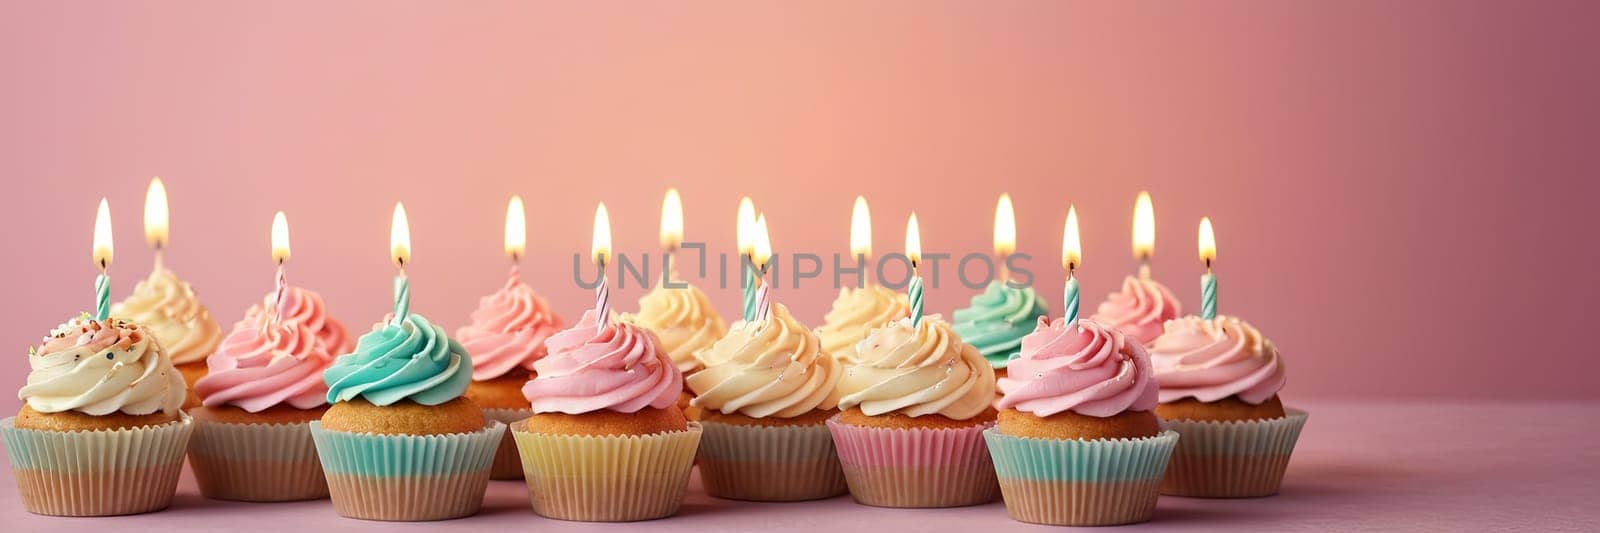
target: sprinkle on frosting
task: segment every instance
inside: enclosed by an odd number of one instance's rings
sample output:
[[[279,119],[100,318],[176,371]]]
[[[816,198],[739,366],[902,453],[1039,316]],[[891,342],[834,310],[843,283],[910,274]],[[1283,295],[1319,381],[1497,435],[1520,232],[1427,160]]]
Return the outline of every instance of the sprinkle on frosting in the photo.
[[[1101,303],[1092,319],[1119,329],[1139,342],[1147,345],[1161,335],[1163,323],[1181,315],[1181,305],[1170,289],[1152,279],[1130,276],[1124,279],[1121,291],[1109,295],[1106,301]]]
[[[216,353],[207,358],[208,373],[194,384],[194,389],[206,407],[231,405],[253,413],[281,404],[300,409],[312,409],[326,404],[327,388],[322,379],[322,373],[332,362],[332,356],[306,323],[288,320],[268,325],[240,323],[224,340]]]
[[[955,311],[953,328],[967,343],[974,345],[995,368],[1006,368],[1009,360],[1016,356],[1022,338],[1031,332],[1036,319],[1048,313],[1046,304],[1031,287],[1017,288],[1003,282],[996,281],[989,284],[984,292],[973,297],[968,308]]]
[[[208,311],[199,301],[192,287],[178,278],[171,269],[157,268],[145,279],[137,283],[131,295],[111,310],[111,315],[139,324],[153,333],[174,364],[178,365],[201,362],[216,349],[223,335],[220,325],[211,317]]]
[[[845,287],[841,289],[830,310],[824,317],[824,324],[815,331],[821,341],[823,351],[845,362],[853,362],[856,357],[855,345],[875,328],[881,327],[892,321],[910,315],[906,294],[876,285],[859,288]]]
[[[971,419],[985,411],[996,395],[994,371],[978,350],[962,340],[938,314],[925,317],[915,326],[909,318],[899,319],[873,331],[857,345],[857,361],[848,366],[838,385],[840,409],[859,407],[863,413],[870,416],[897,413],[913,417],[936,414],[957,420]]]
[[[640,311],[635,315],[624,317],[654,332],[680,371],[685,374],[691,373],[701,368],[701,364],[693,354],[710,346],[728,332],[724,319],[718,315],[704,292],[692,285],[680,288],[656,287],[640,299]]]
[[[523,391],[533,410],[539,413],[553,412],[580,414],[603,410],[630,413],[649,407],[659,409],[675,406],[683,385],[682,375],[661,346],[654,333],[630,322],[612,319],[604,328],[597,328],[595,310],[585,312],[578,324],[551,337],[548,343],[549,355],[535,363],[536,377],[524,386]]]
[[[296,323],[313,333],[330,354],[341,354],[350,352],[353,348],[353,341],[344,325],[328,314],[322,297],[317,293],[308,289],[291,285],[286,288],[283,301],[283,321]],[[258,303],[247,309],[243,320],[235,324],[235,330],[241,327],[259,327],[270,315],[276,317],[271,307],[275,294],[269,293]]]
[[[1190,397],[1206,403],[1234,396],[1249,404],[1260,404],[1279,392],[1286,382],[1285,369],[1277,347],[1250,324],[1235,317],[1220,315],[1211,320],[1188,316],[1167,322],[1164,333],[1150,347],[1156,378],[1160,385],[1160,402],[1168,402]]]
[[[160,345],[146,328],[121,319],[113,318],[103,322],[90,319],[87,315],[80,315],[54,329],[29,356],[31,371],[17,396],[36,411],[50,413],[72,410],[96,416],[120,412],[131,415],[147,415],[160,411],[166,414],[176,413],[187,395],[185,383]]]
[[[729,334],[696,356],[704,365],[705,369],[686,377],[686,385],[696,393],[693,405],[728,414],[739,413],[756,418],[792,418],[812,411],[833,409],[837,403],[836,385],[841,375],[840,363],[821,349],[819,338],[794,319],[785,305],[773,303],[768,320],[751,322],[736,322]]]
[[[1003,395],[996,405],[1001,408],[1011,408],[1043,417],[1069,411],[1088,416],[1108,417],[1129,411],[1150,411],[1157,405],[1157,385],[1153,378],[1150,357],[1141,344],[1128,338],[1120,331],[1092,320],[1065,321],[1040,317],[1035,331],[1023,339],[1020,356],[1011,362],[1007,376],[1000,379],[998,385]]]
[[[389,317],[374,326],[370,332],[361,336],[353,353],[339,356],[323,374],[328,390],[327,401],[331,403],[350,400],[360,397],[376,405],[386,406],[406,399],[424,405],[438,405],[457,398],[464,393],[471,379],[472,361],[466,350],[456,341],[448,337],[443,329],[416,313],[411,313],[401,322],[395,325]]]
[[[514,368],[533,369],[533,363],[547,354],[546,340],[563,326],[562,319],[550,310],[545,300],[536,294],[530,286],[513,275],[500,290],[480,299],[478,308],[471,315],[471,324],[457,329],[456,337],[472,356],[474,380],[483,381],[501,377]]]

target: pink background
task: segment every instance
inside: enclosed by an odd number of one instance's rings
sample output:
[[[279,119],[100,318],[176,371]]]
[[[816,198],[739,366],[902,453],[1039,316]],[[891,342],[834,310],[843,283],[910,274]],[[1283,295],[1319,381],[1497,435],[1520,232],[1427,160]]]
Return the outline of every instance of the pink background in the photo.
[[[1599,86],[1593,6],[1578,2],[1066,3],[870,2],[799,6],[776,3],[425,3],[4,2],[0,11],[0,171],[7,189],[0,336],[14,355],[0,370],[0,390],[15,390],[27,374],[23,350],[63,318],[92,305],[89,244],[95,200],[110,197],[118,236],[114,294],[121,299],[150,268],[139,215],[147,179],[162,175],[171,191],[173,239],[167,263],[192,283],[224,325],[272,286],[266,232],[273,210],[287,210],[295,234],[291,281],[323,292],[337,316],[361,330],[389,308],[388,215],[394,200],[405,200],[414,226],[413,309],[453,327],[504,278],[500,241],[505,197],[522,193],[530,202],[528,279],[571,319],[592,299],[570,281],[571,253],[587,250],[594,202],[607,201],[621,250],[654,251],[660,197],[672,185],[685,194],[689,238],[731,250],[735,201],[749,194],[768,215],[778,251],[844,252],[851,199],[862,193],[873,203],[878,251],[898,250],[905,214],[917,209],[928,249],[988,251],[994,198],[1004,190],[1016,197],[1021,241],[1054,312],[1060,312],[1059,229],[1069,202],[1078,205],[1085,233],[1084,304],[1089,310],[1134,267],[1127,245],[1134,194],[1152,190],[1159,220],[1156,274],[1196,310],[1200,267],[1194,257],[1194,224],[1209,214],[1219,230],[1222,310],[1254,321],[1284,348],[1292,376],[1285,397],[1600,398],[1592,379],[1600,364],[1587,338],[1599,248],[1592,233]],[[774,293],[814,326],[834,294],[816,281],[809,289]],[[949,313],[973,293],[947,278],[929,294],[929,310]],[[711,296],[730,317],[738,297],[731,289]],[[632,286],[612,293],[627,311],[642,291]]]

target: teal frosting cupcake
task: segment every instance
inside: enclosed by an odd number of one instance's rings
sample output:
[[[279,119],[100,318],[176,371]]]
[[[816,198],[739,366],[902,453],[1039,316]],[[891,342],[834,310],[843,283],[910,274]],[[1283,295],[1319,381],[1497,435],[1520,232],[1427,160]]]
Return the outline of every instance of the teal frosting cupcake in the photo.
[[[976,347],[995,369],[1006,368],[1009,360],[1019,352],[1022,338],[1033,331],[1038,318],[1048,313],[1047,305],[1031,287],[1017,288],[1000,281],[990,283],[984,292],[972,298],[969,307],[954,311],[952,328],[964,341]]]
[[[360,338],[353,353],[339,356],[323,375],[329,389],[327,399],[329,403],[348,401],[360,396],[375,405],[386,406],[407,399],[423,405],[438,405],[460,397],[466,390],[471,380],[472,363],[467,351],[441,328],[420,315],[412,313],[399,323],[385,321]]]

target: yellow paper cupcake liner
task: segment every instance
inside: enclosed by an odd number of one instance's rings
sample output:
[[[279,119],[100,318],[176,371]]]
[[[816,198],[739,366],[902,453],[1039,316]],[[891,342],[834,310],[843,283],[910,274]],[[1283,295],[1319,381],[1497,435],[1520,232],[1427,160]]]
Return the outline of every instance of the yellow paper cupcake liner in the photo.
[[[328,497],[328,487],[316,451],[308,423],[259,424],[255,423],[227,423],[196,419],[194,433],[189,444],[188,455],[202,496],[214,499],[256,502],[272,502],[320,499]]]
[[[701,421],[704,431],[698,454],[702,482],[707,493],[714,497],[752,501],[800,501],[832,497],[847,493],[847,487],[830,432],[824,424],[805,426],[753,426]]]
[[[173,497],[182,467],[184,454],[194,427],[193,420],[183,413],[180,420],[160,425],[125,429],[68,432],[19,429],[14,426],[15,417],[0,421],[0,431],[25,510],[36,514],[60,516],[101,516],[145,513],[166,508]]]
[[[565,520],[600,522],[639,521],[675,515],[682,502],[702,431],[700,423],[690,422],[687,430],[640,436],[599,436],[553,435],[527,432],[525,420],[514,425],[512,430],[521,458],[534,512],[542,516]]]
[[[511,431],[506,431],[496,452],[491,470],[491,480],[522,480],[524,475],[520,458]],[[482,412],[487,419],[498,421],[509,427],[516,422],[527,419],[533,415],[533,411],[529,409],[518,409],[486,408]]]

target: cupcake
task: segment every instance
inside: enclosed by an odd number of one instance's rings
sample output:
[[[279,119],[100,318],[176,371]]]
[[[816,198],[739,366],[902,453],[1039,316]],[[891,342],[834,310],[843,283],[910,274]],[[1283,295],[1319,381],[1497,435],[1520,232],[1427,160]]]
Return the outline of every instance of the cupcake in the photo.
[[[346,327],[328,313],[323,298],[314,291],[297,286],[289,285],[284,287],[282,320],[298,324],[313,334],[318,342],[331,354],[341,354],[350,352],[354,345]],[[235,331],[241,327],[257,327],[278,316],[272,307],[275,293],[269,293],[259,302],[247,308],[243,319],[234,325]]]
[[[914,324],[910,317],[888,323],[858,343],[856,362],[848,364],[838,386],[840,415],[828,421],[852,497],[862,504],[884,507],[953,507],[991,502],[998,493],[994,472],[980,433],[994,424],[995,412],[989,407],[996,394],[994,371],[977,349],[965,343],[937,314]]]
[[[784,305],[773,303],[767,320],[735,323],[730,333],[696,356],[706,367],[686,378],[686,385],[696,393],[693,405],[702,409],[701,423],[704,432],[699,450],[699,465],[706,492],[713,497],[757,501],[794,501],[826,498],[843,494],[847,488],[826,420],[836,414],[837,388],[842,365],[820,348],[820,338],[796,321]]]
[[[169,356],[191,390],[184,407],[198,406],[200,401],[192,394],[192,386],[206,371],[206,357],[213,353],[223,338],[223,330],[200,302],[191,286],[178,278],[174,272],[164,267],[157,267],[146,279],[138,282],[128,298],[112,307],[111,315],[138,324],[150,331]]]
[[[869,334],[872,329],[909,315],[909,307],[906,295],[881,286],[872,285],[859,288],[843,287],[824,318],[824,324],[814,331],[820,339],[823,351],[844,362],[853,361],[856,357],[855,345]]]
[[[595,310],[586,312],[578,324],[551,337],[548,356],[535,363],[536,375],[522,390],[536,414],[513,427],[535,513],[550,518],[583,521],[631,521],[661,518],[675,514],[682,501],[701,434],[700,424],[687,421],[676,404],[683,384],[682,376],[653,333],[634,324],[613,319],[597,328]]]
[[[503,423],[485,420],[481,408],[463,396],[471,379],[472,361],[464,347],[422,316],[411,312],[403,320],[385,320],[360,338],[353,353],[339,356],[323,374],[330,406],[319,421],[309,424],[336,511],[344,517],[374,520],[415,521],[457,518],[477,513],[484,496],[494,455],[504,431]]]
[[[1164,494],[1201,497],[1255,497],[1276,494],[1291,454],[1307,416],[1305,412],[1284,409],[1278,395],[1286,379],[1278,348],[1252,325],[1237,318],[1220,315],[1210,320],[1189,316],[1170,321],[1150,349],[1157,381],[1160,386],[1158,413],[1168,427],[1183,435],[1161,489]]]
[[[1031,287],[1013,287],[1004,282],[998,281],[989,284],[985,292],[971,298],[969,307],[955,311],[953,329],[962,339],[975,347],[1002,376],[1010,359],[1017,355],[1022,338],[1031,332],[1036,320],[1048,313],[1046,304]]]
[[[136,514],[167,508],[174,494],[194,423],[179,411],[186,395],[182,378],[149,330],[123,319],[92,320],[86,313],[57,327],[38,347],[30,347],[27,383],[17,394],[24,404],[17,416],[0,421],[0,431],[25,509],[36,514],[67,516],[94,516]]]
[[[640,299],[640,311],[635,315],[624,316],[622,320],[631,321],[654,332],[682,375],[688,375],[702,368],[700,361],[694,357],[695,353],[710,346],[728,332],[725,322],[717,313],[704,292],[692,285],[676,288],[657,286]],[[686,388],[680,398],[679,405],[691,419],[695,419],[694,409],[688,404],[693,392]]]
[[[1181,315],[1181,305],[1170,289],[1152,279],[1145,277],[1128,276],[1124,281],[1120,291],[1109,295],[1107,299],[1099,305],[1095,314],[1091,319],[1118,329],[1143,345],[1147,346],[1160,336],[1165,322]]]
[[[1148,354],[1141,345],[1118,330],[1090,320],[1066,321],[1041,318],[1035,331],[1023,339],[1021,353],[998,384],[1002,393],[998,425],[985,433],[1009,516],[1018,521],[1041,524],[1083,526],[1128,524],[1148,520],[1153,514],[1162,477],[1178,435],[1161,429],[1154,413],[1158,393]]]
[[[480,299],[479,306],[471,315],[471,323],[457,330],[456,336],[472,358],[472,381],[467,388],[466,397],[482,408],[485,417],[507,424],[526,418],[532,414],[527,400],[521,393],[522,386],[528,381],[535,361],[547,354],[546,340],[562,327],[562,320],[550,310],[545,301],[517,276],[514,268],[512,274],[501,290]],[[510,480],[522,478],[522,469],[511,434],[506,433],[497,452],[491,475],[492,479]]]
[[[323,371],[332,363],[332,355],[308,324],[322,324],[323,320],[300,322],[286,319],[254,324],[240,322],[224,340],[217,352],[207,358],[208,371],[193,387],[203,406],[188,409],[197,426],[188,452],[202,496],[215,499],[264,502],[318,499],[328,497],[328,487],[319,462],[308,423],[320,419],[327,407]]]

